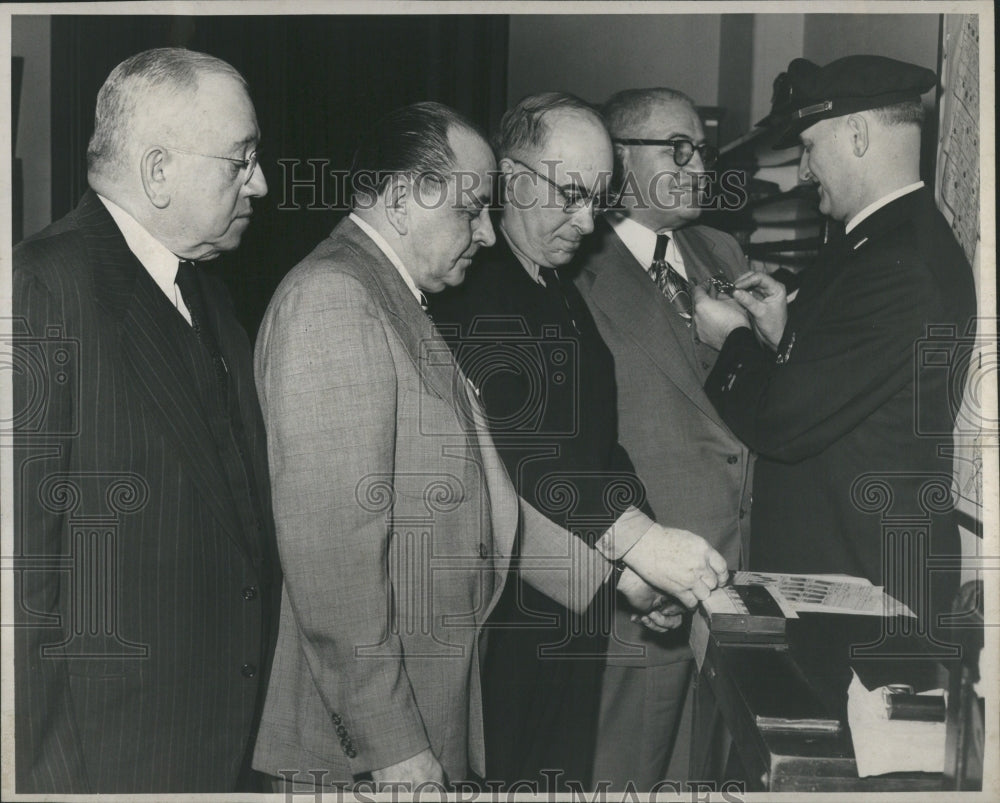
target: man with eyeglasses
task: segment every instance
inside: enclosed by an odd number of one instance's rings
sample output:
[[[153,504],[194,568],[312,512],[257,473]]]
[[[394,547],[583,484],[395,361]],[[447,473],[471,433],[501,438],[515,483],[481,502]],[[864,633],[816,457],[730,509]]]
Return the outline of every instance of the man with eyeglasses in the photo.
[[[243,792],[258,790],[249,762],[273,653],[280,573],[274,540],[264,429],[253,381],[250,344],[222,283],[205,272],[202,263],[237,247],[250,221],[253,200],[267,194],[267,184],[255,156],[260,133],[245,81],[230,64],[202,53],[166,47],[139,53],[115,67],[98,93],[94,133],[88,147],[88,189],[74,211],[15,249],[13,274],[14,354],[38,369],[15,372],[15,507],[18,592],[15,611],[16,792],[29,794]]]
[[[574,279],[614,360],[617,389],[618,435],[646,488],[648,503],[660,523],[699,532],[736,568],[748,529],[751,459],[747,449],[728,429],[701,388],[717,353],[698,341],[691,327],[690,287],[722,272],[732,280],[747,270],[739,245],[729,235],[698,223],[702,184],[716,157],[691,98],[670,88],[629,89],[613,95],[601,109],[614,146],[617,209],[597,222],[595,234],[586,240],[573,264]],[[594,778],[620,790],[629,782],[645,793],[663,778],[680,781],[688,779],[692,662],[687,626],[660,635],[641,628],[619,610],[604,676]]]
[[[577,533],[606,556],[621,559],[652,585],[670,590],[692,565],[702,577],[695,596],[700,597],[726,578],[725,561],[700,538],[685,530],[667,530],[643,515],[643,527],[630,535],[624,520],[639,509],[648,515],[644,489],[617,438],[613,360],[577,290],[562,271],[594,228],[594,215],[603,210],[612,166],[612,145],[598,113],[577,97],[554,92],[527,97],[503,116],[496,145],[503,188],[503,208],[497,222],[498,244],[477,256],[464,285],[432,298],[431,311],[484,405],[496,446],[521,496],[545,515]],[[553,792],[590,784],[602,670],[616,597],[613,581],[583,615],[576,615],[533,590],[520,576],[510,581],[491,619],[483,682],[487,777],[514,789]],[[650,628],[665,629],[677,625],[679,606],[663,609],[633,612]],[[685,604],[694,605],[694,595],[683,594]]]

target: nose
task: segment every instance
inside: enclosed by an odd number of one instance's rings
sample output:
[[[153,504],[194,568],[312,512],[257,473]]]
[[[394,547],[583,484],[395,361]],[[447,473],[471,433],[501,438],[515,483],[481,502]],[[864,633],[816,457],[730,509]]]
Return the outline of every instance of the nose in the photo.
[[[805,182],[810,181],[813,177],[809,169],[808,160],[808,152],[804,150],[800,159],[798,170],[798,177],[800,182]]]
[[[248,193],[251,197],[265,197],[268,191],[268,187],[266,179],[264,175],[263,167],[258,162],[252,175],[246,186]]]
[[[694,150],[691,158],[687,164],[680,168],[681,171],[692,173],[704,173],[706,170],[700,151]]]
[[[495,233],[492,224],[488,210],[485,207],[481,212],[476,221],[476,225],[473,237],[474,241],[478,242],[483,247],[492,247],[496,241]]]
[[[585,235],[591,233],[594,229],[594,207],[592,201],[574,212],[571,220],[573,225],[581,234]]]

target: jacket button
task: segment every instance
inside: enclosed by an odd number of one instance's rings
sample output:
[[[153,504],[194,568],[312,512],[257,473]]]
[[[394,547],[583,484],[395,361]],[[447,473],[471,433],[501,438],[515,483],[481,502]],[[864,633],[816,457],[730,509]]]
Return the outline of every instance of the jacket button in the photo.
[[[480,542],[478,549],[479,555],[481,559],[485,559],[489,557],[489,551],[484,543]]]
[[[702,361],[701,365],[703,369],[708,370],[711,366],[711,364],[706,361]]]
[[[241,668],[241,672],[243,676],[247,678],[251,678],[255,677],[256,673],[256,667],[252,664],[246,663]]]
[[[245,601],[250,601],[254,600],[257,596],[257,589],[253,586],[247,586],[242,591],[242,596]]]
[[[736,464],[739,460],[739,456],[737,455],[731,455],[727,457],[727,463],[732,464]]]
[[[354,748],[350,748],[345,751],[347,757],[352,759],[356,757],[357,755],[356,751]]]

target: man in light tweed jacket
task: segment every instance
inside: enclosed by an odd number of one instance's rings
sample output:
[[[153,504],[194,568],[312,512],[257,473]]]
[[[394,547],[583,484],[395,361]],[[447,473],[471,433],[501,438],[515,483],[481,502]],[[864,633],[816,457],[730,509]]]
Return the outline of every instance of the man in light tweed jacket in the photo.
[[[609,577],[640,610],[656,607],[662,599],[640,576],[692,603],[720,581],[726,563],[702,539],[684,531],[665,532],[636,509],[627,510],[594,550],[517,498],[488,435],[477,399],[422,307],[423,293],[460,283],[475,251],[496,241],[487,210],[495,161],[485,140],[468,121],[440,104],[424,103],[400,109],[381,121],[354,159],[355,211],[282,282],[270,304],[257,342],[256,376],[268,437],[279,548],[285,573],[277,652],[253,765],[275,777],[275,790],[351,784],[359,781],[447,784],[482,777],[484,765],[479,676],[480,631],[504,585],[517,532],[521,569],[540,590],[575,610],[584,610]]]

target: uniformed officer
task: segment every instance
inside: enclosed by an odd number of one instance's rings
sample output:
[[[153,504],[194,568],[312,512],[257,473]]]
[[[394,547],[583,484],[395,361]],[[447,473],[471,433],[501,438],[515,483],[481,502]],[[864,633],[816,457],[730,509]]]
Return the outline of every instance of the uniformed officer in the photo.
[[[759,455],[754,480],[754,525],[748,561],[753,569],[792,572],[837,572],[866,577],[911,606],[925,632],[933,612],[949,608],[958,573],[929,571],[926,559],[961,555],[950,496],[950,458],[940,448],[949,445],[959,400],[948,396],[956,367],[921,360],[921,350],[942,345],[946,350],[969,332],[977,304],[970,266],[919,174],[922,94],[936,87],[937,76],[929,69],[878,56],[850,56],[821,67],[805,59],[795,59],[775,83],[774,109],[765,122],[783,128],[775,148],[802,142],[799,180],[818,185],[821,212],[845,224],[845,234],[823,247],[814,266],[804,272],[798,297],[789,305],[782,285],[764,273],[749,273],[737,280],[733,298],[711,298],[699,288],[694,294],[697,336],[721,351],[704,388],[730,428]],[[903,534],[889,525],[902,517],[914,524]]]

